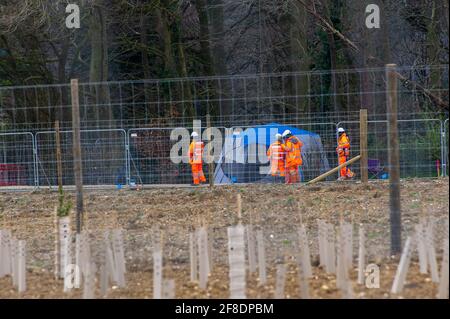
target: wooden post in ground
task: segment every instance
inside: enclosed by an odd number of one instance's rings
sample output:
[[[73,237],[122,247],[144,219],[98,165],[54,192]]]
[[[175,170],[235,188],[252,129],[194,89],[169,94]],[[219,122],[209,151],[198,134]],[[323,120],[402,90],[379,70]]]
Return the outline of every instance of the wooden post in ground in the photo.
[[[57,119],[55,122],[55,132],[56,150],[57,168],[58,186],[58,190],[60,194],[62,191],[62,159],[61,150],[60,129],[59,122]]]
[[[368,157],[367,150],[368,146],[367,139],[367,109],[361,109],[360,112],[360,153],[361,157],[360,162],[360,168],[361,182],[365,185],[368,181]]]
[[[400,175],[399,152],[399,141],[397,115],[397,85],[396,64],[388,64],[386,67],[387,89],[387,97],[388,143],[389,173],[390,189],[390,208],[391,254],[394,255],[401,253],[401,218],[400,195]]]
[[[76,188],[76,227],[77,233],[80,233],[82,229],[83,207],[83,189],[82,170],[81,153],[80,130],[80,123],[79,102],[78,79],[72,79],[71,82],[72,115],[73,143],[73,150],[74,172]]]
[[[214,186],[214,159],[212,155],[211,154],[211,140],[212,136],[211,125],[210,114],[206,114],[207,130],[208,133],[207,136],[208,141],[209,141],[207,150],[208,168],[208,174],[210,188]]]

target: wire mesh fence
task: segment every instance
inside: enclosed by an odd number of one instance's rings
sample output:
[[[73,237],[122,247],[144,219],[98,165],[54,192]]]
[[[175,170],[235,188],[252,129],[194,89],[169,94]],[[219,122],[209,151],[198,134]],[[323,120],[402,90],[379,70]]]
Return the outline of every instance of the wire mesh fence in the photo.
[[[33,134],[29,133],[0,133],[0,187],[28,185],[35,185],[36,162],[34,157],[35,147]]]
[[[126,185],[127,169],[126,131],[122,130],[85,130],[81,132],[81,138],[83,174],[83,181],[85,185]],[[56,131],[36,132],[36,145],[37,177],[38,185],[47,186],[52,186],[57,185],[57,180],[56,135]],[[73,160],[72,152],[73,142],[72,131],[60,131],[61,142],[62,168],[63,185],[74,185]]]
[[[367,68],[363,69],[283,73],[181,78],[131,81],[114,81],[102,83],[79,83],[80,115],[83,129],[124,129],[144,127],[179,126],[187,126],[195,119],[204,119],[207,113],[211,115],[212,125],[229,127],[237,125],[251,125],[265,121],[281,121],[285,123],[320,122],[351,120],[360,108],[367,108],[370,115],[383,115],[386,109],[386,83],[385,68]],[[56,119],[63,129],[71,129],[71,103],[70,84],[0,87],[0,114],[2,130],[17,131],[51,130]],[[408,79],[399,86],[399,113],[403,116],[434,109],[432,96],[448,104],[448,65],[428,66],[398,67],[397,72]],[[429,76],[433,74],[433,83]]]
[[[126,130],[81,130],[81,137],[83,169],[83,183],[88,186],[114,186],[121,187],[130,183],[143,185],[158,184],[191,184],[191,171],[189,163],[174,160],[172,150],[179,141],[171,139],[171,133],[177,128],[139,128]],[[57,169],[55,131],[44,131],[33,134],[29,132],[0,134],[1,175],[0,186],[4,189],[22,186],[45,187],[57,185]],[[448,121],[444,122],[438,119],[399,120],[401,178],[446,176],[448,168]],[[223,133],[219,136],[221,149],[215,150],[216,158],[213,177],[217,183],[224,183],[226,176],[226,183],[273,182],[284,182],[270,178],[269,170],[270,163],[266,153],[269,143],[267,139],[273,139],[265,125],[247,127],[243,126],[231,128],[234,132],[243,132],[242,139],[238,144],[234,138],[229,146],[224,127],[219,131]],[[336,150],[336,128],[341,127],[346,129],[351,141],[350,158],[359,154],[359,121],[342,121],[337,123],[304,123],[287,125],[292,131],[299,130],[298,136],[304,144],[302,151],[303,164],[300,169],[301,181],[308,181],[338,165]],[[387,122],[368,120],[368,137],[369,177],[373,179],[388,179],[388,167]],[[61,144],[63,185],[74,185],[71,131],[61,131]],[[257,143],[248,134],[263,135],[263,142]],[[242,160],[229,159],[228,153],[237,154],[242,153]],[[354,163],[351,168],[359,179],[359,163]],[[209,167],[205,163],[204,168],[205,176],[209,176]],[[328,179],[338,178],[337,174]],[[183,147],[187,149],[189,141]]]
[[[251,143],[247,146],[249,129],[254,129],[259,139],[258,129],[269,125],[297,130],[305,143],[302,156],[304,163],[300,171],[302,180],[307,181],[338,164],[336,149],[336,128],[345,126],[351,139],[351,156],[359,155],[359,108],[368,108],[369,171],[372,178],[386,178],[387,168],[386,81],[385,68],[246,75],[93,83],[79,84],[82,152],[83,160],[83,178],[86,185],[111,185],[120,187],[129,183],[150,184],[191,184],[190,167],[186,162],[178,163],[171,158],[171,151],[178,141],[171,139],[171,132],[177,128],[193,129],[193,120],[200,120],[203,134],[206,124],[206,114],[210,115],[211,125],[223,133],[217,138],[222,148],[215,151],[216,166],[212,177],[220,181],[218,174],[227,175],[227,182],[256,182],[264,180],[268,165],[265,153],[270,143]],[[54,121],[58,120],[61,126],[63,179],[64,185],[73,185],[70,85],[0,87],[0,183],[1,187],[57,185]],[[424,112],[435,108],[434,97],[448,104],[448,66],[398,67],[398,72],[411,81],[400,81],[398,94],[399,124],[402,177],[430,177],[448,175],[448,113],[444,112]],[[230,163],[223,160],[228,151],[225,128],[243,129],[244,158],[261,156],[259,163]],[[271,141],[273,132],[266,130],[267,141]],[[353,171],[359,173],[359,164],[353,164]],[[204,165],[204,172],[208,173],[209,166]],[[253,144],[259,154],[253,154]]]
[[[445,147],[445,141],[440,137],[443,130],[442,121],[435,119],[417,119],[415,120],[399,120],[398,125],[399,129],[400,147],[400,173],[402,178],[413,177],[437,177],[442,175],[441,169],[445,170],[446,159],[443,155],[443,151]],[[379,178],[388,173],[388,144],[387,121],[368,121],[368,139],[369,175],[373,178]],[[343,127],[348,131],[351,138],[354,152],[359,155],[359,141],[360,137],[359,126],[359,122],[353,121],[342,121],[337,124],[338,127]],[[359,163],[354,165],[357,173],[359,170]]]

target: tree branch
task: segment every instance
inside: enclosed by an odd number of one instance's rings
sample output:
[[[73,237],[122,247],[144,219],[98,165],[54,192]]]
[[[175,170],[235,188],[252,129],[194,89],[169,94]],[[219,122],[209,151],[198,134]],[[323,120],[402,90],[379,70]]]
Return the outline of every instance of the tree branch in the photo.
[[[308,12],[314,16],[322,25],[324,27],[330,32],[338,37],[348,46],[355,52],[360,53],[361,51],[359,47],[353,42],[332,26],[312,7],[307,5],[304,0],[298,0],[300,4],[302,4]],[[419,90],[438,106],[448,111],[449,107],[448,103],[447,103],[419,84],[409,79],[398,72],[395,72],[397,76],[402,83],[404,85],[408,88],[415,88]],[[379,61],[377,62],[382,62],[379,58],[369,55],[368,59]]]

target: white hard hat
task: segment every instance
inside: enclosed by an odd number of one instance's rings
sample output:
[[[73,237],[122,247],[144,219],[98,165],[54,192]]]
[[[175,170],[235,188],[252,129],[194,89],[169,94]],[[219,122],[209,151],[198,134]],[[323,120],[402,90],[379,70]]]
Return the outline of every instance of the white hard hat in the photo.
[[[285,130],[282,135],[282,137],[286,137],[287,135],[292,134],[290,130]]]
[[[196,132],[192,132],[191,137],[198,137],[198,133]]]
[[[277,139],[281,139],[282,137],[282,135],[278,133],[276,134],[275,135],[276,140]]]
[[[340,127],[339,129],[338,127],[338,133],[342,133],[345,132],[344,128]]]

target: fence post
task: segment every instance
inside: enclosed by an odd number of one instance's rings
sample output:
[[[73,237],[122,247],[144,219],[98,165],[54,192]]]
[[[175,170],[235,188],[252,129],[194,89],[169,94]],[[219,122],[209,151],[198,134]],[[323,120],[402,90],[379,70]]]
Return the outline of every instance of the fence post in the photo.
[[[445,121],[440,120],[440,136],[441,160],[441,172],[442,170],[441,176],[444,177],[446,176],[446,138],[445,125]]]
[[[211,123],[210,114],[206,114],[207,130],[208,133],[207,138],[209,142],[207,151],[208,157],[208,174],[210,188],[214,186],[214,159],[212,155],[211,157],[211,140],[212,136],[211,131]]]
[[[390,217],[391,239],[391,254],[394,255],[401,253],[401,218],[400,195],[400,176],[399,153],[399,142],[397,116],[397,85],[396,64],[388,64],[386,67],[387,89],[387,100],[388,138],[389,179],[390,183]]]
[[[62,181],[62,165],[61,152],[60,131],[59,121],[57,119],[55,122],[55,131],[56,137],[55,135],[56,147],[56,151],[57,167],[58,187],[58,192],[62,193],[62,186],[63,188]]]
[[[443,169],[445,173],[444,177],[445,176],[447,176],[447,170],[449,155],[448,143],[447,141],[449,132],[446,129],[446,124],[448,127],[449,123],[449,119],[446,119],[444,122],[444,137],[445,153],[444,151],[445,164]]]
[[[37,133],[35,134],[30,133],[32,137],[33,157],[34,178],[35,189],[38,189],[39,187],[39,167],[38,163],[39,159],[38,160],[37,141]]]
[[[127,131],[124,130],[125,138],[125,174],[126,182],[127,186],[130,186],[131,180],[131,173],[130,152],[130,141],[129,136],[130,132],[129,130]]]
[[[360,156],[361,154],[360,167],[361,181],[364,185],[368,183],[368,160],[367,149],[368,145],[367,140],[367,109],[361,109],[360,112]]]
[[[80,131],[79,101],[78,79],[72,79],[71,84],[72,115],[73,141],[73,150],[74,172],[76,187],[76,223],[77,233],[80,233],[82,228],[83,206],[83,190],[82,169],[81,154]]]

